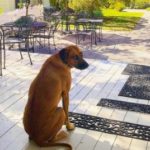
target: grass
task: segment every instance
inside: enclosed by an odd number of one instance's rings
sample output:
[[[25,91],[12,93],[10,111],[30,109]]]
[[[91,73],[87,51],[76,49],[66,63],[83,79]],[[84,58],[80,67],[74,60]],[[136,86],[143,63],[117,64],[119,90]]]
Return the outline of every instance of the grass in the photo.
[[[150,7],[149,7],[147,8],[145,9],[149,11],[150,11]]]
[[[128,31],[134,29],[136,25],[139,20],[143,15],[143,13],[141,12],[124,12],[126,11],[119,12],[115,10],[109,9],[102,9],[101,12],[104,18],[104,22],[103,25],[104,29],[113,30],[119,30]]]
[[[1,7],[0,10],[0,16],[3,12],[3,9]]]

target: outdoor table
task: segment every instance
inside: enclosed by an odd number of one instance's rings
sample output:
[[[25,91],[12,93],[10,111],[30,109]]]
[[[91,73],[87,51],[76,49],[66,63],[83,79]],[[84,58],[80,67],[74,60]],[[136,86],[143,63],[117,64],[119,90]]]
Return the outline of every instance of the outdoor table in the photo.
[[[68,34],[72,33],[70,29],[70,26],[71,24],[75,26],[76,25],[76,21],[77,15],[76,14],[68,13],[69,14],[64,14],[62,17],[62,23],[61,21],[62,27],[63,34],[64,33],[70,33]],[[65,29],[63,32],[63,25],[65,25]]]
[[[23,25],[16,25],[15,22],[10,22],[0,25],[0,28],[2,32],[2,37],[3,35],[2,39],[3,49],[4,47],[4,43],[3,45],[5,38],[5,31],[9,30],[10,28],[13,32],[13,28],[23,28],[21,29],[25,31],[30,28],[32,33],[33,33],[46,27],[47,27],[47,23],[46,22],[42,22],[34,21],[32,24],[27,26]],[[25,39],[27,44],[28,42],[28,41],[30,34],[28,36],[26,32],[26,36],[27,36]]]
[[[21,32],[20,36],[25,40],[25,50],[28,50],[28,54],[29,52],[29,41],[32,36],[33,33],[37,32],[37,31],[42,29],[46,27],[47,27],[47,23],[45,22],[41,22],[35,21],[29,25],[18,25],[14,22],[10,22],[0,25],[0,28],[2,32],[2,44],[1,49],[4,49],[4,69],[5,67],[5,60],[6,62],[5,58],[6,54],[5,49],[5,37],[7,33],[7,31],[12,32],[12,34],[14,30],[13,29],[15,28],[19,30],[21,30]],[[30,56],[29,54],[30,61],[31,65],[32,63]],[[32,50],[34,47],[33,45]],[[23,34],[24,32],[24,35],[21,34]]]
[[[96,30],[97,28],[99,32],[98,31],[98,36],[97,36],[100,42],[102,38],[102,27],[103,19],[95,19],[85,18],[81,18],[77,20],[77,24],[80,24],[85,25],[89,24],[93,27],[91,28]]]

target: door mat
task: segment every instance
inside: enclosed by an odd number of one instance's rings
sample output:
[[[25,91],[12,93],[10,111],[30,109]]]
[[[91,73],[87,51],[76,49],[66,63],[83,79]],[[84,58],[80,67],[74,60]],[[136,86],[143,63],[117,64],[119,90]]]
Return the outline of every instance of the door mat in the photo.
[[[146,113],[150,114],[150,105],[140,104],[128,102],[121,101],[109,99],[101,99],[99,103],[96,105],[110,108],[112,108],[124,110],[138,112],[142,113]]]
[[[119,96],[131,97],[132,98],[143,99],[150,100],[150,67],[148,66],[138,65],[131,64],[127,65],[127,66],[123,72],[123,74],[130,75],[129,79],[127,81],[123,87],[119,94]]]
[[[150,76],[150,66],[139,65],[135,64],[128,64],[122,73],[122,74],[129,75],[138,75],[149,74]]]
[[[131,138],[134,138],[149,141],[150,139],[150,127],[148,126],[146,126],[135,124],[124,122],[113,120],[103,118],[89,115],[82,114],[70,112],[69,115],[70,121],[73,123],[75,123],[76,127],[83,128],[85,129],[97,131],[106,133],[119,135]]]

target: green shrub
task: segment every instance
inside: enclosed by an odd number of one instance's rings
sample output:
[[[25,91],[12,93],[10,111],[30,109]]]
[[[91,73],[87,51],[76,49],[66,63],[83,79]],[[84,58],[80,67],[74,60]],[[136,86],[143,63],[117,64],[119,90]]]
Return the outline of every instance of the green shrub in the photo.
[[[67,0],[49,0],[51,6],[57,9],[62,9],[62,10],[66,8],[68,4]]]
[[[79,11],[77,12],[81,11],[84,12],[82,11],[86,12],[91,16],[95,15],[94,14],[94,11],[99,10],[100,5],[100,1],[98,0],[84,0],[76,1],[78,0],[73,0],[69,2],[69,7],[76,11]]]
[[[103,15],[101,11],[102,10],[97,10],[93,12],[94,14],[94,18],[99,18],[103,17]]]
[[[23,0],[19,0],[18,6],[20,9],[23,8],[24,4]]]
[[[32,17],[28,16],[22,16],[16,20],[15,23],[17,26],[31,26],[33,22],[34,21]]]
[[[83,1],[81,0],[81,3],[78,2],[80,1],[74,0],[73,0],[69,2],[69,7],[73,9],[78,12],[83,10],[83,6],[82,5]]]
[[[141,9],[146,8],[150,6],[150,1],[148,0],[135,0],[133,4],[132,3],[133,7],[132,5],[133,8],[137,8]]]
[[[113,9],[117,10],[118,11],[122,11],[125,7],[125,3],[122,1],[116,1],[118,2],[113,2],[110,4],[110,8]]]
[[[122,2],[116,2],[115,5],[114,9],[119,10],[117,11],[121,11],[125,8],[125,4]]]

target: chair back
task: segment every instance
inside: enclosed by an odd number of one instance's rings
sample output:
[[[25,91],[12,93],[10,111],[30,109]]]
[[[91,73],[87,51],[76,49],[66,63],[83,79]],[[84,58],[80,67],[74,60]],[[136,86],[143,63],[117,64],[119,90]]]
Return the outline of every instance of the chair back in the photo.
[[[49,26],[51,31],[53,32],[57,31],[59,24],[61,21],[61,16],[59,15],[57,16],[51,16],[50,19]]]

